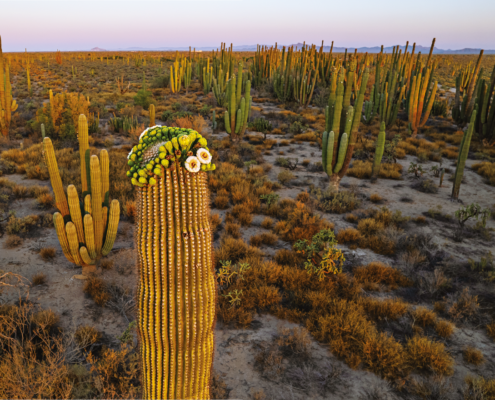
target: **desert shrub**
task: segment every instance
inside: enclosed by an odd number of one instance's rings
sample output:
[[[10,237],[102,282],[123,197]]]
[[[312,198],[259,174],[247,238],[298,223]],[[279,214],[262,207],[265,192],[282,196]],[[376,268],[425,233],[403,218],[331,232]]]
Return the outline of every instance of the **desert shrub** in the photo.
[[[425,371],[431,371],[437,374],[444,375],[450,375],[453,371],[454,360],[451,357],[446,351],[443,343],[435,342],[430,340],[426,337],[420,336],[415,336],[408,340],[405,349],[405,360],[407,367],[412,370]]]
[[[477,296],[473,296],[469,294],[469,288],[465,287],[460,294],[454,295],[449,296],[447,302],[446,308],[448,313],[452,319],[456,321],[461,320],[470,320],[478,315],[479,307]]]
[[[306,203],[310,200],[310,196],[308,192],[306,191],[305,191],[298,193],[298,195],[296,197],[296,201],[303,202],[301,203]]]
[[[35,286],[43,285],[46,281],[46,275],[43,273],[42,272],[35,274],[32,278],[32,285]]]
[[[260,257],[263,253],[259,250],[250,246],[245,242],[241,239],[238,239],[226,236],[221,239],[219,248],[215,252],[215,259],[219,261],[226,260],[230,260],[233,264],[244,258],[249,257]]]
[[[228,396],[229,392],[226,384],[220,375],[215,371],[213,371],[211,381],[211,397],[214,399],[226,399],[230,398]]]
[[[411,315],[413,319],[414,323],[418,324],[422,327],[431,326],[435,326],[437,320],[437,316],[436,315],[433,311],[421,306],[417,306],[416,309],[411,312]]]
[[[210,217],[210,225],[212,232],[217,232],[215,231],[219,228],[218,227],[222,222],[222,220],[219,214],[217,213],[215,214],[211,214]]]
[[[342,214],[352,211],[360,205],[360,201],[355,193],[351,191],[343,191],[336,192],[330,188],[323,190],[316,188],[311,188],[311,195],[315,197],[317,201],[318,208],[326,212]]]
[[[413,183],[412,187],[424,193],[438,193],[438,186],[430,179],[421,179]]]
[[[279,173],[277,177],[278,181],[284,185],[285,185],[296,178],[296,176],[289,171],[285,170]]]
[[[76,330],[74,335],[76,342],[79,346],[79,347],[84,348],[93,344],[99,341],[101,337],[100,332],[93,326],[86,325],[84,326],[79,326]]]
[[[281,249],[276,252],[274,259],[279,265],[295,267],[299,265],[303,259],[300,254],[292,250],[285,249]]]
[[[107,287],[105,283],[102,279],[95,276],[90,276],[85,282],[83,289],[84,293],[86,293],[100,306],[104,306],[110,299],[110,295],[108,292]]]
[[[466,390],[464,392],[464,400],[490,400],[495,399],[495,379],[486,379],[483,377],[475,377],[468,375],[465,379],[467,386]]]
[[[384,223],[380,222],[373,218],[366,218],[359,221],[357,229],[363,236],[367,236],[367,237],[376,235],[376,234],[384,229]]]
[[[50,248],[42,248],[40,251],[40,255],[43,259],[43,260],[47,261],[51,260],[55,257],[56,253],[56,249],[52,247],[48,247]]]
[[[130,222],[134,222],[137,214],[136,202],[132,200],[127,200],[124,205],[123,210],[124,215],[128,218]]]
[[[347,222],[354,223],[358,221],[358,217],[355,215],[351,213],[350,213],[345,216],[345,219]]]
[[[224,209],[228,208],[229,202],[229,197],[224,195],[216,195],[214,203],[216,208],[219,209]]]
[[[361,302],[366,313],[375,319],[381,319],[396,320],[405,314],[409,308],[408,304],[399,299],[387,299],[383,300],[370,298],[364,298]]]
[[[5,247],[9,249],[11,249],[17,247],[21,245],[23,241],[23,239],[16,235],[10,234],[7,238],[5,242]]]
[[[342,229],[338,231],[337,236],[337,240],[339,243],[354,244],[358,243],[361,238],[361,235],[359,231],[353,228],[349,227],[349,228]]]
[[[481,351],[471,346],[469,346],[464,349],[463,353],[463,357],[465,361],[471,364],[473,364],[477,366],[480,365],[485,362],[485,360]]]
[[[490,185],[494,185],[495,187],[495,162],[483,161],[485,162],[477,163],[472,165],[472,169],[478,174],[484,177]]]
[[[50,207],[54,204],[54,200],[53,196],[49,193],[40,193],[36,198],[37,202],[40,207],[46,207],[46,208]]]
[[[263,244],[268,245],[273,245],[277,242],[278,238],[275,234],[269,232],[267,233],[262,233],[258,235],[252,236],[250,239],[250,243],[253,247],[254,246],[258,247]]]
[[[449,321],[443,320],[438,320],[435,326],[435,330],[438,335],[443,338],[449,338],[453,333],[455,328],[454,324],[450,323]]]
[[[381,196],[378,194],[375,193],[370,195],[370,201],[374,203],[379,203],[383,200]]]
[[[401,287],[407,287],[411,285],[410,280],[402,274],[399,270],[379,262],[372,262],[365,266],[359,266],[353,269],[353,275],[357,282],[364,285],[369,289],[376,288],[376,285],[381,284],[389,286],[391,290]]]
[[[234,238],[240,238],[241,235],[240,230],[240,225],[236,223],[232,222],[229,222],[225,224],[225,231],[226,233]]]
[[[269,217],[265,217],[261,224],[261,226],[265,229],[271,229],[274,223],[274,221],[273,219]]]
[[[372,163],[369,161],[354,160],[352,166],[347,170],[347,175],[355,177],[359,179],[367,178],[367,179],[371,178],[372,170]],[[388,179],[394,179],[396,180],[401,179],[402,171],[403,168],[401,164],[395,163],[390,164],[386,163],[381,163],[380,168],[378,175],[379,178]]]
[[[114,263],[113,259],[102,259],[99,265],[103,270],[109,270],[113,269],[114,265]]]

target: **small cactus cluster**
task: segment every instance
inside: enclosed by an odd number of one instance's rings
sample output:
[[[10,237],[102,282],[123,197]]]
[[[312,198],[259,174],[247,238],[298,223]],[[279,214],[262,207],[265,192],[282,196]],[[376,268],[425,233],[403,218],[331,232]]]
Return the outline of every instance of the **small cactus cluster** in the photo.
[[[79,122],[79,146],[81,166],[82,200],[80,202],[76,187],[72,184],[67,187],[67,197],[64,191],[52,142],[48,136],[43,138],[43,150],[55,197],[55,204],[59,211],[54,214],[53,218],[56,232],[64,254],[69,261],[83,268],[82,276],[75,276],[81,280],[96,270],[96,261],[102,256],[108,255],[112,248],[116,237],[120,214],[120,206],[117,200],[109,201],[109,158],[106,150],[101,150],[99,160],[97,155],[91,156],[88,141],[88,127],[85,115],[80,115]]]
[[[127,171],[127,175],[131,180],[133,185],[140,187],[147,185],[154,186],[157,182],[157,177],[162,175],[162,167],[166,169],[174,168],[176,163],[180,165],[190,172],[207,171],[213,170],[217,167],[211,163],[211,155],[207,146],[207,141],[196,131],[189,129],[160,126],[154,126],[144,131],[140,136],[139,143],[133,147],[128,157],[128,164],[131,168]]]
[[[242,78],[242,63],[239,63],[238,76],[237,81],[235,75],[228,81],[226,95],[227,93],[227,110],[224,115],[224,118],[226,130],[232,139],[238,139],[242,137],[247,127],[247,121],[251,111],[251,80],[246,80],[245,85]],[[243,85],[245,94],[242,98],[242,93]]]

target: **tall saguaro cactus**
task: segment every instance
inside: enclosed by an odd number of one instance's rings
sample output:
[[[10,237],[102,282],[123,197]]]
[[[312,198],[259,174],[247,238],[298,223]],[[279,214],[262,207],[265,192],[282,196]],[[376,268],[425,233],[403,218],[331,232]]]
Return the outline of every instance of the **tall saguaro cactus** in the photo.
[[[76,187],[72,184],[67,187],[67,197],[64,191],[51,138],[45,137],[43,143],[45,158],[55,196],[55,204],[59,211],[54,214],[53,218],[58,238],[64,254],[69,261],[82,267],[82,275],[75,275],[79,279],[84,279],[91,273],[96,272],[96,261],[101,257],[109,254],[115,241],[120,215],[120,206],[117,200],[109,201],[109,158],[106,150],[101,150],[99,160],[96,155],[90,156],[87,121],[84,115],[79,116],[79,137],[81,168],[82,200],[80,201]]]
[[[452,193],[452,200],[458,200],[466,160],[469,152],[470,144],[475,125],[477,111],[475,109],[471,115],[471,119],[468,128],[463,137],[461,143],[459,147],[459,152],[458,156],[456,169],[454,177],[454,183]]]
[[[209,220],[209,195],[207,185],[206,171],[214,169],[206,140],[196,131],[163,127],[155,127],[145,131],[129,156],[130,169],[127,174],[138,189],[138,224],[136,237],[138,253],[139,280],[138,293],[138,327],[141,340],[144,397],[164,399],[209,399],[211,370],[213,358],[213,338],[216,290],[212,256],[212,237]]]
[[[10,80],[10,72],[8,63],[4,63],[2,48],[1,37],[0,38],[0,130],[3,136],[8,136],[10,127],[11,117],[12,113],[16,111],[18,107],[18,105],[12,97],[12,92]]]

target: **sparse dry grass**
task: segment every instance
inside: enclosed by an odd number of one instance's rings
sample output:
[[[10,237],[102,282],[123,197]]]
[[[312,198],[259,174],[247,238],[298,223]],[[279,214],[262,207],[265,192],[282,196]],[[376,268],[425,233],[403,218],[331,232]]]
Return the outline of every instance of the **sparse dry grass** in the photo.
[[[110,295],[107,290],[106,284],[101,278],[94,276],[90,276],[85,282],[83,290],[86,293],[94,300],[96,304],[103,307],[110,299]]]
[[[355,177],[359,179],[367,179],[371,178],[372,172],[372,163],[369,161],[354,160],[352,166],[347,170],[347,175]],[[394,179],[396,180],[401,179],[402,170],[403,168],[401,164],[396,163],[394,164],[382,163],[380,166],[380,170],[377,177],[384,179]]]
[[[48,261],[52,260],[55,257],[56,253],[56,249],[53,247],[50,247],[46,248],[42,248],[40,251],[40,256],[41,256],[43,260]]]
[[[435,326],[435,330],[439,336],[446,339],[450,337],[454,332],[455,328],[455,325],[445,320],[438,320]]]
[[[485,361],[483,354],[481,351],[471,346],[469,346],[464,349],[463,353],[463,357],[466,362],[474,365],[478,366],[484,363]]]
[[[23,241],[19,236],[11,234],[11,235],[8,236],[5,242],[5,247],[9,249],[15,248],[21,245]]]
[[[411,281],[398,270],[380,262],[372,262],[367,265],[354,268],[353,273],[357,282],[364,285],[368,290],[377,290],[379,284],[387,285],[392,290],[396,289],[399,287],[406,287],[411,285]]]
[[[452,374],[453,370],[454,361],[446,351],[444,343],[435,342],[423,336],[414,336],[413,338],[409,339],[405,347],[405,352],[406,364],[411,370],[424,371],[431,371],[437,374],[444,375],[448,375]]]
[[[35,286],[39,286],[44,284],[45,282],[46,284],[46,275],[43,273],[42,272],[35,274],[32,278],[32,285]]]

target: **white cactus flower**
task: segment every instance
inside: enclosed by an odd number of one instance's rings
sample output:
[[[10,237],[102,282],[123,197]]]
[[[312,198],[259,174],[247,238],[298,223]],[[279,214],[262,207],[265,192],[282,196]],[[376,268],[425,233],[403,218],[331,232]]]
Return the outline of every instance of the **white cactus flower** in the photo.
[[[194,173],[198,172],[199,171],[201,166],[200,161],[197,157],[193,156],[189,156],[186,160],[185,163],[185,167],[189,172]]]
[[[199,148],[196,154],[196,156],[202,164],[209,164],[211,161],[212,157],[210,153],[205,149],[203,148]]]

